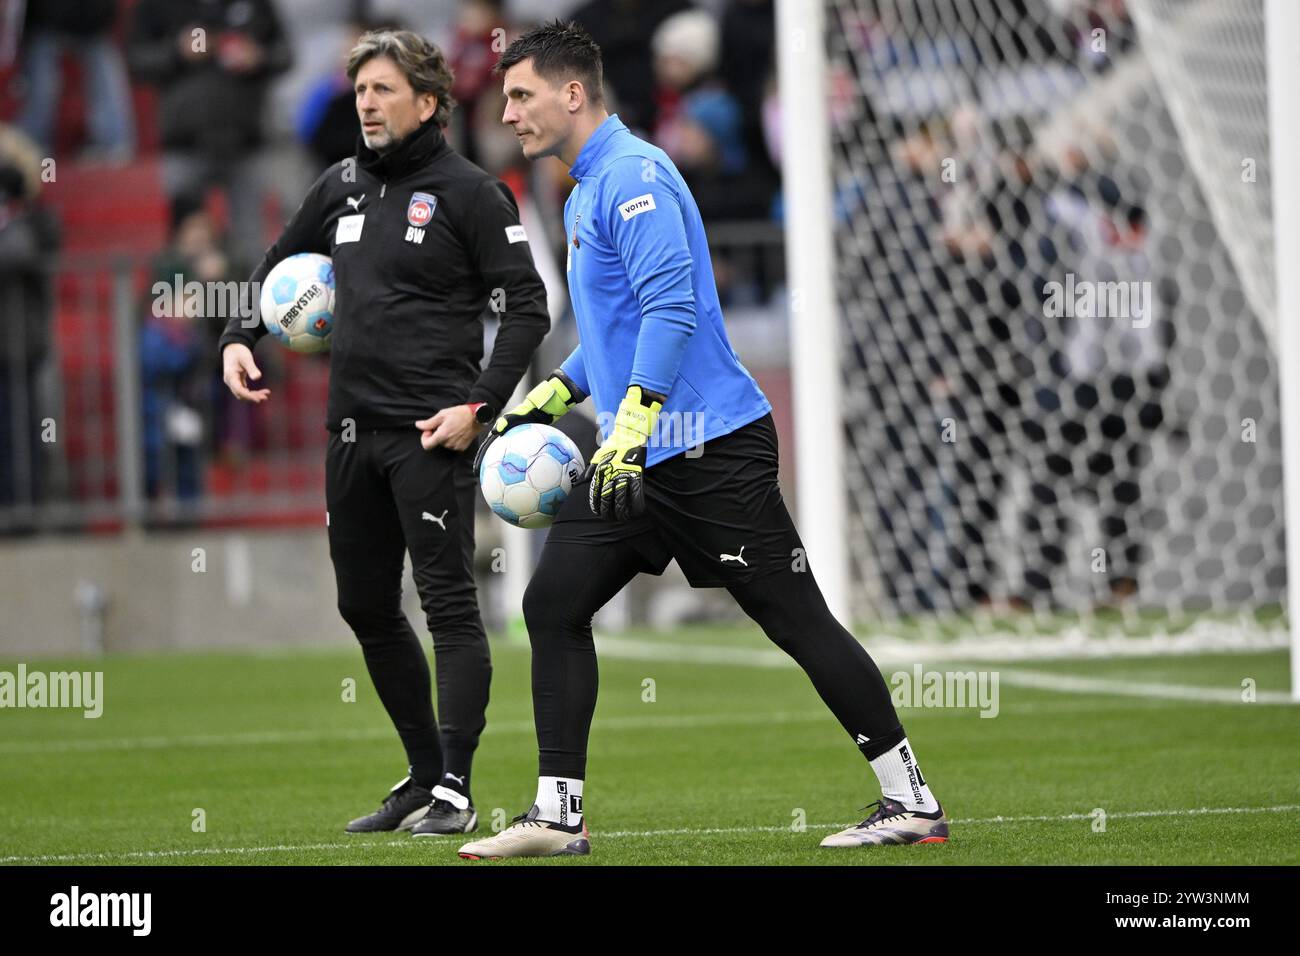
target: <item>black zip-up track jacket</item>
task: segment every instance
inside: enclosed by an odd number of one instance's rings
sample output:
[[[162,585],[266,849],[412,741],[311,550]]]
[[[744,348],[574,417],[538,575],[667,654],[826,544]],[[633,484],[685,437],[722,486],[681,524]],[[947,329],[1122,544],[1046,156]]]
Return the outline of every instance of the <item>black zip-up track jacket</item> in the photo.
[[[526,370],[532,354],[550,328],[544,286],[535,269],[513,195],[504,184],[452,150],[432,118],[388,153],[378,155],[359,141],[357,158],[337,163],[320,176],[250,279],[255,290],[282,258],[309,251],[333,257],[336,293],[326,428],[340,432],[350,418],[357,428],[407,427],[447,406],[481,401],[502,409]],[[255,302],[249,318],[232,317],[219,341],[219,350],[236,341],[252,347],[266,332]],[[488,366],[482,369],[484,312],[491,307],[502,320]]]

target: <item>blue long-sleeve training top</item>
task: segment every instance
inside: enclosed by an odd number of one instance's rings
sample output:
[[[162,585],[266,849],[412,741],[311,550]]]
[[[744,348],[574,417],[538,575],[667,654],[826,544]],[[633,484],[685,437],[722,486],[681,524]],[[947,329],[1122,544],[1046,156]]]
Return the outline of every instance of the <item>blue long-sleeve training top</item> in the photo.
[[[739,359],[726,335],[703,224],[693,197],[667,153],[633,135],[616,115],[611,115],[587,140],[569,173],[579,182],[565,204],[568,285],[579,333],[579,344],[562,365],[563,371],[592,396],[603,435],[608,437],[618,406],[631,384],[668,395],[647,454],[647,467],[756,420],[771,411],[770,403]]]

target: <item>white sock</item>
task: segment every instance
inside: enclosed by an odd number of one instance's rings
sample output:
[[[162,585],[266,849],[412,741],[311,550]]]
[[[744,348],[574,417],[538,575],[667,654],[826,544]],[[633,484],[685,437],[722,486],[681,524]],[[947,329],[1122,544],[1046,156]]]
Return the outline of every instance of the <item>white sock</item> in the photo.
[[[907,809],[933,813],[939,805],[925,781],[908,740],[904,738],[901,742],[870,762],[878,778],[883,795],[888,798],[902,803]]]
[[[435,798],[445,800],[453,805],[456,809],[461,810],[468,809],[470,805],[467,797],[455,790],[441,785],[437,785],[432,789],[432,794]]]
[[[580,827],[582,823],[582,798],[584,781],[580,779],[550,776],[539,776],[536,803],[539,809],[539,818],[545,821],[555,823],[568,827]]]

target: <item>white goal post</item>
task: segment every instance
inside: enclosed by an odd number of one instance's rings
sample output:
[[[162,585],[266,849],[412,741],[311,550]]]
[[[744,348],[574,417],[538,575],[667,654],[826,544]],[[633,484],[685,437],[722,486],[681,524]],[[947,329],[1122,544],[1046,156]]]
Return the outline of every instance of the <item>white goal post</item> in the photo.
[[[1267,0],[1266,22],[1271,160],[1276,173],[1272,178],[1273,194],[1274,262],[1300,264],[1300,116],[1294,107],[1294,95],[1300,88],[1300,58],[1295,54],[1300,43],[1300,5],[1290,0]],[[1277,268],[1276,273],[1276,300],[1284,454],[1285,513],[1288,519],[1300,514],[1300,268]],[[1288,574],[1287,589],[1291,645],[1291,699],[1300,701],[1300,625],[1293,610],[1300,608],[1300,573]],[[1300,569],[1300,534],[1287,534],[1286,562],[1289,569]]]
[[[785,247],[790,316],[790,341],[798,485],[797,518],[804,547],[832,613],[844,621],[850,612],[848,551],[843,526],[846,487],[842,479],[844,460],[840,395],[839,314],[833,286],[833,237],[831,219],[829,131],[827,114],[817,105],[826,103],[824,29],[821,2],[780,0],[777,9],[777,42],[783,141],[782,170],[786,215]]]

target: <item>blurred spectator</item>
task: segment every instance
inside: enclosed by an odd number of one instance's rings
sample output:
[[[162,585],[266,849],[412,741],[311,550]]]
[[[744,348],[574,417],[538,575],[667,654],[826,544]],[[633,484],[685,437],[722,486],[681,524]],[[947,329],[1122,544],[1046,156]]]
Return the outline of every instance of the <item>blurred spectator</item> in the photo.
[[[936,190],[938,218],[932,242],[951,256],[939,259],[929,274],[935,290],[925,298],[937,308],[950,352],[942,362],[945,388],[951,390],[953,418],[964,437],[950,463],[948,480],[958,508],[949,514],[950,566],[960,572],[953,580],[965,582],[965,594],[953,593],[954,602],[969,597],[983,604],[1021,606],[1026,601],[1017,582],[1009,581],[1008,547],[1002,541],[1016,462],[1041,438],[1032,406],[1037,359],[1042,360],[1048,333],[1043,323],[1040,294],[1058,261],[1057,247],[1042,212],[1046,196],[1057,182],[1054,170],[1034,161],[1033,130],[1018,116],[982,124],[969,104],[962,103],[944,120],[933,124],[943,135],[924,149],[913,136],[902,151],[942,183],[943,158],[955,157],[955,179]]]
[[[206,314],[207,297],[193,299],[188,295],[168,302],[171,308],[152,307],[141,330],[140,351],[142,382],[146,494],[154,499],[173,491],[181,502],[193,502],[201,492],[204,438],[220,433],[220,422],[205,423],[220,378],[211,359],[226,319]],[[205,290],[213,283],[233,281],[237,275],[219,241],[215,223],[199,197],[182,195],[173,204],[171,242],[155,263],[155,280],[170,288],[185,288],[187,283],[200,282]]]
[[[694,10],[677,13],[660,24],[652,38],[656,87],[657,120],[651,139],[668,153],[690,186],[705,220],[764,218],[771,200],[771,180],[753,172],[746,145],[743,114],[739,102],[728,92],[716,76],[720,37],[717,21],[704,10]]]
[[[181,281],[219,282],[236,281],[247,276],[251,267],[232,258],[226,246],[226,242],[210,209],[200,195],[182,195],[172,203],[169,244],[159,254],[154,263],[154,279],[171,285],[179,276]],[[214,351],[228,316],[219,315],[205,316],[202,331]]]
[[[192,396],[192,384],[201,359],[203,347],[192,318],[185,317],[183,309],[174,314],[148,317],[142,331],[140,343],[144,425],[143,436],[147,496],[152,499],[162,496],[166,490],[174,490],[176,497],[183,502],[193,502],[201,491],[199,451],[203,436],[203,416],[186,400]]]
[[[359,15],[352,18],[347,24],[342,53],[331,66],[330,70],[309,87],[295,123],[298,139],[312,155],[318,173],[339,161],[355,155],[360,128],[353,87],[346,74],[347,55],[364,33],[374,30],[398,30],[407,28],[399,21],[391,18],[374,19]]]
[[[782,160],[783,128],[780,105],[780,92],[775,71],[767,76],[760,105],[760,119],[762,140],[766,155],[773,167],[779,170]]]
[[[766,82],[775,69],[776,26],[774,0],[728,0],[721,19],[721,47],[720,74],[728,89],[740,104],[747,124],[757,126]]]
[[[654,83],[650,39],[659,25],[668,17],[693,7],[689,0],[590,0],[572,12],[569,18],[585,28],[602,50],[604,83],[611,88],[617,101],[619,118],[636,133],[653,129],[655,118]]]
[[[723,12],[721,22],[721,54],[719,70],[722,81],[741,107],[745,143],[752,163],[767,163],[768,157],[764,138],[763,117],[765,95],[775,72],[775,17],[774,0],[729,0]],[[774,180],[776,171],[769,166]]]
[[[1104,553],[1103,579],[1110,593],[1099,596],[1102,603],[1130,598],[1137,592],[1140,568],[1150,557],[1143,530],[1152,506],[1141,498],[1141,473],[1150,460],[1151,431],[1165,423],[1161,397],[1170,377],[1167,356],[1172,330],[1165,314],[1177,298],[1152,268],[1147,211],[1108,175],[1094,172],[1085,165],[1048,195],[1044,210],[1063,238],[1067,267],[1080,280],[1102,289],[1117,283],[1134,289],[1126,314],[1108,314],[1105,299],[1077,304],[1050,328],[1055,347],[1049,364],[1056,377],[1037,389],[1038,404],[1045,413],[1066,418],[1057,430],[1043,433],[1031,461],[1033,510],[1025,516],[1026,541],[1039,563],[1026,569],[1027,594],[1052,606],[1067,605],[1061,593],[1069,536],[1078,531],[1091,548],[1100,545]]]
[[[310,87],[297,117],[296,127],[298,138],[311,154],[317,171],[322,171],[337,162],[355,154],[360,128],[352,84],[345,73],[346,54],[335,62],[330,70]],[[350,24],[344,50],[350,50],[363,33],[376,27],[360,19]]]
[[[35,505],[40,481],[41,459],[37,425],[40,410],[36,382],[50,351],[50,326],[53,301],[49,269],[59,244],[56,222],[37,202],[41,187],[40,158],[35,144],[15,129],[0,125],[0,510],[15,505]]]
[[[53,152],[53,133],[62,83],[62,56],[68,52],[81,60],[87,108],[86,124],[90,140],[84,158],[122,164],[132,159],[135,143],[134,119],[126,68],[111,33],[116,16],[117,0],[38,0],[27,5],[23,51],[23,73],[26,89],[24,107],[19,120],[20,127],[48,153]]]
[[[488,99],[497,115],[490,118],[500,127],[498,104],[503,108],[504,100],[498,78],[492,76],[491,71],[504,48],[505,22],[501,0],[468,0],[462,6],[448,54],[449,64],[455,78],[451,93],[460,107],[452,114],[453,136],[461,153],[472,162],[482,165],[478,122],[482,114],[478,107],[480,99]]]
[[[271,0],[141,0],[135,8],[129,43],[130,65],[142,79],[159,87],[164,186],[169,198],[200,193],[218,183],[225,188],[236,246],[243,261],[257,261],[265,247],[262,213],[265,186],[258,155],[264,141],[263,109],[271,79],[291,66],[291,53]]]

